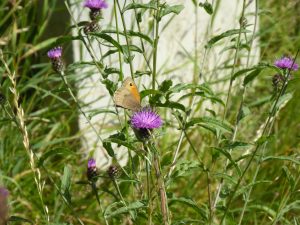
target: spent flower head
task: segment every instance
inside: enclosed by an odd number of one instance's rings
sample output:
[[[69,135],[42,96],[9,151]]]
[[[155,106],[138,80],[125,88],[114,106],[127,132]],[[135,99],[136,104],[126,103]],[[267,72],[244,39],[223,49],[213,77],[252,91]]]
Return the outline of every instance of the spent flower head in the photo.
[[[106,1],[102,0],[85,0],[84,5],[86,7],[92,10],[100,10],[106,8],[108,8],[108,3],[107,5]]]
[[[152,130],[152,129],[161,127],[162,123],[162,120],[160,116],[154,111],[149,107],[146,107],[137,112],[135,112],[131,118],[131,124],[133,128],[138,129],[147,129]]]
[[[294,60],[290,57],[283,56],[283,57],[275,61],[274,64],[277,67],[283,69],[288,69],[292,70],[297,71],[299,67],[297,63],[295,62],[294,64]]]

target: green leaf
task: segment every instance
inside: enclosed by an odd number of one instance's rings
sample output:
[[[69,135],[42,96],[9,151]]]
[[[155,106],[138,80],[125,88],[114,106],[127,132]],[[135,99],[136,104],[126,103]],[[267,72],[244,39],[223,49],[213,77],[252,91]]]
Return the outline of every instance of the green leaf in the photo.
[[[120,74],[120,70],[116,68],[111,67],[107,67],[104,69],[104,73],[102,74],[103,76],[103,78],[107,78],[109,75],[114,74]]]
[[[161,18],[171,13],[177,14],[178,15],[184,8],[184,6],[182,5],[176,5],[170,6],[166,4],[165,3],[160,11],[159,18],[157,19],[161,20]]]
[[[272,135],[268,136],[262,136],[255,142],[257,146],[258,145],[259,146],[264,144],[268,142],[273,138],[275,137]]]
[[[286,103],[292,99],[293,95],[292,93],[287,93],[281,96],[280,97],[275,107],[276,107],[275,110],[276,112],[282,108]],[[275,101],[272,105],[271,110],[270,108],[270,112],[271,114],[274,107],[275,103]]]
[[[28,219],[23,218],[18,216],[11,216],[9,219],[9,221],[14,222],[27,223],[34,224],[34,222]]]
[[[121,45],[115,40],[110,36],[106,34],[101,32],[100,33],[96,33],[92,32],[90,33],[93,37],[94,36],[98,37],[110,43],[114,46],[119,50],[122,52],[123,52],[123,49]]]
[[[238,149],[243,149],[253,147],[253,144],[251,144],[246,142],[236,141],[232,142],[234,143],[229,143],[224,146],[226,147],[224,148],[233,150]]]
[[[137,37],[141,38],[146,41],[152,45],[153,45],[153,41],[150,37],[145,34],[131,30],[127,30],[127,33],[126,34],[133,37]],[[125,36],[125,33],[120,31],[118,33],[116,30],[103,30],[100,32],[105,33],[112,33],[116,34],[119,33],[119,35],[121,35]]]
[[[184,105],[177,102],[169,101],[168,101],[164,103],[158,102],[155,103],[155,106],[159,107],[163,107],[168,108],[177,109],[181,110],[185,112],[186,110]]]
[[[136,78],[140,77],[144,75],[148,75],[149,77],[151,75],[151,71],[141,71],[137,70],[134,74],[135,79]]]
[[[89,119],[92,119],[92,117],[96,116],[96,115],[104,113],[106,114],[106,113],[118,115],[117,114],[115,111],[106,109],[96,109],[94,110],[88,115]]]
[[[141,8],[144,9],[152,9],[157,10],[156,4],[157,5],[155,1],[151,1],[148,3],[132,3],[128,4],[124,9],[123,7],[122,13],[123,13],[128,10]]]
[[[243,29],[239,30],[241,29],[231,29],[233,30],[229,30],[225,32],[210,39],[206,45],[205,48],[209,48],[213,47],[213,45],[222,39],[228,37],[239,34],[240,32],[243,33],[247,33],[251,32],[251,31]]]
[[[103,141],[105,142],[109,142],[118,144],[120,146],[124,146],[132,150],[135,150],[135,147],[131,144],[133,143],[126,142],[128,141],[121,140],[117,138],[108,138]]]
[[[128,211],[135,210],[145,208],[146,208],[146,206],[144,202],[140,201],[136,201],[136,202],[131,203],[126,206],[121,207],[116,209],[115,206],[116,204],[114,203],[106,208],[105,212],[105,216],[106,218],[110,218],[115,217],[121,214],[128,213],[130,212]]]
[[[51,38],[37,44],[33,45],[32,46],[22,57],[23,58],[25,58],[35,53],[36,52],[41,50],[45,48],[49,48],[56,42],[58,38],[56,36],[55,38]]]
[[[61,190],[64,196],[68,201],[70,204],[71,200],[70,190],[71,184],[71,171],[70,167],[66,165],[64,168],[64,172],[62,177],[61,180]]]
[[[109,92],[112,97],[117,89],[117,84],[108,79],[106,79],[101,81],[106,87],[106,88]]]
[[[253,78],[255,78],[261,73],[262,69],[257,69],[253,71],[245,77],[243,84],[243,86],[245,86],[249,83],[255,79]]]
[[[208,14],[211,15],[213,14],[213,9],[212,5],[208,2],[206,1],[205,3],[201,3],[200,1],[199,6],[202,7],[203,7]]]
[[[176,202],[178,202],[190,207],[196,211],[200,216],[206,220],[208,219],[207,217],[208,213],[207,210],[205,210],[199,207],[195,201],[191,199],[183,197],[179,197],[179,198],[174,197],[169,199],[170,205]]]
[[[282,169],[283,173],[288,181],[290,185],[290,186],[293,190],[295,183],[295,179],[293,175],[290,171],[288,167],[287,166],[283,166]]]
[[[238,123],[240,121],[247,116],[251,114],[251,113],[250,109],[246,106],[242,106],[242,107],[239,112],[238,115],[237,119]]]
[[[295,158],[295,155],[294,157],[288,156],[268,156],[266,157],[265,157],[261,160],[263,161],[274,160],[278,160],[289,161],[294,163],[298,165],[300,165],[300,161]]]
[[[140,93],[141,99],[142,99],[150,95],[163,95],[163,93],[157,90],[149,89],[145,89],[147,90],[142,90]]]
[[[233,128],[232,125],[225,121],[212,117],[199,117],[197,118],[193,118],[186,124],[186,128],[188,128],[195,125],[199,125],[200,126],[205,125],[209,127],[210,128],[216,129],[221,131],[231,133],[233,132]]]
[[[74,155],[75,153],[67,148],[56,148],[51,150],[50,150],[43,154],[39,159],[37,165],[39,168],[44,162],[44,161],[53,156],[59,156],[57,155],[63,156]]]
[[[115,157],[115,154],[111,144],[112,143],[106,140],[104,141],[103,142],[103,146],[106,150],[109,156],[111,157]]]
[[[173,173],[172,174],[171,178],[174,179],[180,177],[184,177],[190,175],[190,174],[195,172],[195,170],[199,170],[199,168],[203,168],[203,166],[198,163],[194,161],[182,161],[177,163]]]
[[[161,83],[161,86],[160,84],[158,88],[161,92],[165,92],[169,90],[173,83],[172,80],[165,80]]]
[[[241,171],[238,165],[232,158],[229,152],[225,149],[220,148],[216,147],[213,147],[211,148],[219,152],[226,157],[235,168],[239,175],[241,175]]]

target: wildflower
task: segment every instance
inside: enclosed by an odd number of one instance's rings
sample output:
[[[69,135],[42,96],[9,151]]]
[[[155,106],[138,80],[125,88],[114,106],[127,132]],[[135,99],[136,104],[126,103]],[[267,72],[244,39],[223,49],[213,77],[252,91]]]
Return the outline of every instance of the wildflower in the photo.
[[[89,181],[93,181],[93,182],[97,180],[98,171],[97,170],[96,163],[95,159],[92,158],[88,160],[87,171],[87,177]]]
[[[101,10],[108,7],[107,2],[106,4],[105,0],[85,0],[84,6],[90,9],[90,18],[92,21],[96,21],[100,19],[101,17]]]
[[[162,124],[162,120],[159,115],[150,108],[148,107],[147,107],[135,113],[134,114],[131,119],[131,124],[133,128],[140,129],[147,129],[151,130],[155,128],[159,128]]]
[[[57,72],[62,72],[64,68],[64,66],[61,56],[62,58],[62,47],[58,46],[60,47],[55,47],[48,51],[47,55],[50,59],[51,60],[53,69]]]
[[[9,192],[6,188],[2,187],[0,187],[0,224],[6,224],[8,219],[8,212],[9,208],[8,207],[8,203],[7,199],[8,199]]]
[[[143,141],[147,140],[150,136],[151,132],[154,128],[158,128],[162,125],[162,121],[159,115],[150,108],[148,107],[147,107],[133,114],[132,118],[131,119],[131,125],[136,136],[139,140]]]
[[[107,172],[108,176],[112,179],[114,179],[119,176],[119,170],[117,166],[112,165],[108,168]]]
[[[292,70],[297,71],[299,67],[297,63],[294,63],[293,59],[289,57],[282,57],[282,58],[275,61],[274,64],[277,67],[283,69],[288,69]]]

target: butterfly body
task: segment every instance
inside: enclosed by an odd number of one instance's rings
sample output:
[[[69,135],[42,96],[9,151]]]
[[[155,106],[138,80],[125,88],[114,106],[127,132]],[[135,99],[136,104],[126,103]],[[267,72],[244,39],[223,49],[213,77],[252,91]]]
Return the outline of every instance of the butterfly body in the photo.
[[[137,87],[133,80],[130,78],[126,78],[123,83],[121,87],[116,91],[113,98],[116,106],[119,107],[120,107],[134,111],[137,111],[141,109],[141,104],[140,95]]]

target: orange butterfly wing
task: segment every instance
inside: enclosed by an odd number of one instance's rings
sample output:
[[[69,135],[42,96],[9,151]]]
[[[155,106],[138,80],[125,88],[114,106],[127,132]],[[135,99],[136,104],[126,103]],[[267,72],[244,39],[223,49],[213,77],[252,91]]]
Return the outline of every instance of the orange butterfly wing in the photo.
[[[116,105],[116,106],[128,109],[134,111],[138,111],[141,107],[140,99],[140,95],[137,87],[133,80],[130,78],[126,78],[123,83],[122,87],[117,90],[114,95],[114,101]]]

